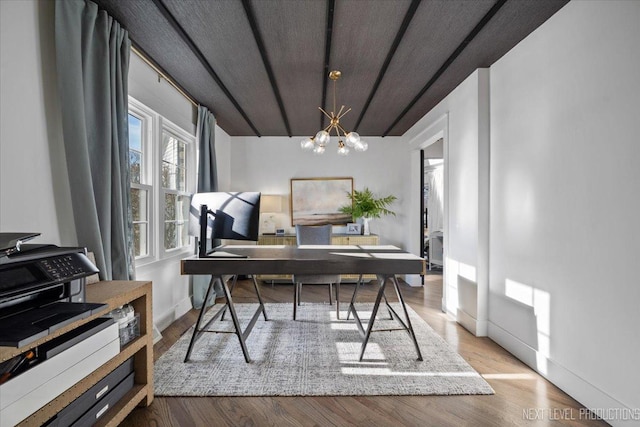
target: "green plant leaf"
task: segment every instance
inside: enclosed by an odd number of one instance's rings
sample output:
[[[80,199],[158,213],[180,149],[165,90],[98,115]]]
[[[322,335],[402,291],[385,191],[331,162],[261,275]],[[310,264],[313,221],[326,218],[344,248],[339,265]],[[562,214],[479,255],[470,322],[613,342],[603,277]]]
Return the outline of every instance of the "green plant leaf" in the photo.
[[[393,202],[397,200],[397,197],[393,195],[377,198],[370,189],[366,187],[360,191],[354,189],[352,193],[347,192],[347,198],[351,201],[351,205],[346,205],[339,208],[339,212],[351,215],[354,221],[358,218],[362,217],[375,218],[379,218],[386,215],[396,215],[394,211],[390,210],[389,207]]]

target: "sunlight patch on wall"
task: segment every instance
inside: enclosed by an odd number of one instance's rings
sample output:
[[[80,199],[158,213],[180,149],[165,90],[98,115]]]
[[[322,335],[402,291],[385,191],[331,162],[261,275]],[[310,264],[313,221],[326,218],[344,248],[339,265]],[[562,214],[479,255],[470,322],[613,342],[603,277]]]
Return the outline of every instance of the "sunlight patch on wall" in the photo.
[[[477,273],[476,267],[471,265],[460,262],[451,258],[447,257],[445,261],[445,266],[447,270],[446,297],[447,312],[456,313],[459,307],[458,282],[458,276],[465,278],[471,282],[476,283]]]
[[[550,356],[550,294],[546,291],[535,288],[529,285],[523,284],[510,279],[505,279],[505,295],[514,300],[533,308],[536,320],[537,340],[537,351],[536,355],[537,363],[537,368],[542,374],[547,374],[547,360]]]
[[[477,276],[476,271],[476,267],[474,266],[459,262],[458,265],[458,275],[474,283],[477,283],[476,276]]]

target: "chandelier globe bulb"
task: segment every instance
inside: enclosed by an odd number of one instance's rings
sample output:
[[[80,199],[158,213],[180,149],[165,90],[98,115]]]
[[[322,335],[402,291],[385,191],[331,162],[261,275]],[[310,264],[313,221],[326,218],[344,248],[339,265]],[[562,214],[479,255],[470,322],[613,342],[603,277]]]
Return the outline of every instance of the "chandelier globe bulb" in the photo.
[[[325,147],[322,145],[316,145],[313,150],[313,153],[317,155],[320,155],[324,153],[325,151]]]
[[[324,130],[320,130],[315,136],[315,143],[317,146],[321,146],[323,147],[328,143],[330,142],[330,136],[328,132]]]
[[[350,132],[346,134],[346,138],[345,138],[347,146],[352,147],[353,147],[358,143],[360,142],[360,137],[358,133],[356,132]]]
[[[301,148],[305,151],[309,151],[313,149],[315,144],[313,138],[306,138],[302,140],[301,139],[300,145],[301,143]]]
[[[354,145],[354,149],[359,152],[363,152],[367,150],[368,148],[368,143],[364,141],[360,141]]]

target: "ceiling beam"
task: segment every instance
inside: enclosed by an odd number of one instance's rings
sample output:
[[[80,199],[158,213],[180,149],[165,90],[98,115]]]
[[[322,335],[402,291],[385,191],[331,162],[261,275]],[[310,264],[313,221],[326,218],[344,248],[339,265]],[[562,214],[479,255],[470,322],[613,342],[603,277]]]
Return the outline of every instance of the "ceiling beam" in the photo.
[[[387,136],[398,123],[427,91],[437,80],[463,51],[466,47],[480,32],[506,2],[508,0],[498,0],[479,22],[465,38],[426,84],[394,121],[385,131],[382,136]]]
[[[209,63],[204,55],[190,37],[163,3],[162,0],[152,0],[155,5],[169,23],[188,46],[221,89],[258,137],[262,135],[260,133],[228,89],[221,80],[213,68]]]
[[[254,12],[249,0],[243,0],[242,3],[251,28],[270,82],[279,107],[280,111],[288,136],[291,137],[292,135],[288,119],[280,93],[266,50],[263,40],[258,27]]]
[[[322,86],[322,98],[321,105],[323,109],[325,107],[327,87],[328,82],[329,68],[332,35],[335,4],[335,0],[327,0],[327,23],[325,35],[325,44],[324,67]],[[320,128],[324,130],[325,124],[324,126],[325,115],[320,112]]]
[[[356,132],[377,91],[395,53],[411,21],[415,15],[417,9],[421,1],[422,0],[412,0],[401,25],[390,48],[386,58],[381,68],[377,78],[359,116],[354,128]]]

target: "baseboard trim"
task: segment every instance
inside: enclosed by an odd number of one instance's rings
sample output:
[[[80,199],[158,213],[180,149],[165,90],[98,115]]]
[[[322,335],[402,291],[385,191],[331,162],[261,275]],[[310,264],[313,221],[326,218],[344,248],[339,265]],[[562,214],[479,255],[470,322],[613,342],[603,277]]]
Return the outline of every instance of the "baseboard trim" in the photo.
[[[487,336],[488,332],[488,321],[479,321],[475,318],[467,313],[458,307],[456,315],[456,321],[466,329],[474,335],[478,337],[483,337]]]
[[[192,307],[191,298],[187,296],[177,303],[174,307],[159,315],[154,322],[157,328],[161,331],[165,329],[175,321],[181,317],[189,311]]]
[[[545,356],[504,329],[492,322],[488,322],[488,337],[504,348],[580,403],[594,412],[614,427],[636,425],[640,416],[640,408],[633,409],[626,405],[558,363]],[[606,411],[614,409],[624,414],[632,414],[631,419],[626,420],[616,416],[615,411]],[[538,364],[546,364],[546,369],[539,369]],[[607,418],[607,413],[614,416]],[[579,414],[573,414],[577,419]]]
[[[466,329],[474,335],[476,335],[476,319],[471,316],[464,311],[458,308],[456,315],[456,321]]]
[[[193,308],[192,304],[191,297],[188,297],[184,298],[176,304],[174,312],[175,319],[179,319],[181,317]]]

